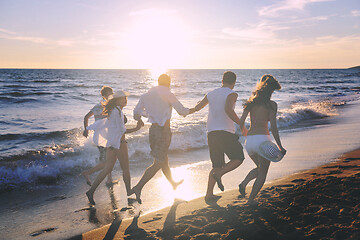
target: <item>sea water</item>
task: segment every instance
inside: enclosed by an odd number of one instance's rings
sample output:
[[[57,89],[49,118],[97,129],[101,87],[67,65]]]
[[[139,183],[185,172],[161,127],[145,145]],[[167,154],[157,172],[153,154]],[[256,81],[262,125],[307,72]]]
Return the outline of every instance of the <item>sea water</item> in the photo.
[[[23,69],[0,69],[0,191],[38,187],[44,185],[61,184],[64,179],[78,174],[83,170],[95,165],[98,152],[90,139],[82,136],[84,116],[93,106],[101,101],[100,90],[103,85],[109,86],[115,90],[125,90],[131,93],[124,111],[129,120],[128,128],[135,125],[132,112],[141,95],[156,84],[159,72],[148,70],[59,70]],[[282,84],[282,89],[274,93],[272,99],[278,103],[278,126],[281,131],[303,131],[304,125],[312,120],[328,119],[339,114],[339,108],[359,98],[360,71],[351,69],[314,70],[233,70],[237,76],[237,82],[234,91],[239,93],[235,111],[239,116],[242,112],[242,105],[249,97],[263,74],[272,74]],[[172,79],[171,90],[186,107],[193,107],[211,90],[221,86],[221,80],[224,70],[166,70]],[[207,147],[206,127],[207,107],[199,112],[184,118],[173,111],[171,127],[173,132],[170,153],[189,153]],[[149,123],[140,131],[128,135],[130,167],[133,176],[139,176],[153,160],[149,153],[148,134]],[[196,158],[173,163],[179,165],[197,163]]]
[[[91,209],[85,194],[89,187],[79,173],[97,164],[98,151],[90,139],[82,136],[84,116],[93,106],[101,101],[100,90],[103,85],[111,86],[115,90],[126,90],[131,93],[124,111],[129,120],[127,127],[135,126],[132,112],[140,96],[152,87],[157,85],[157,78],[161,72],[146,70],[56,70],[0,69],[0,234],[5,239],[65,239],[112,222],[115,217],[129,218],[140,212],[144,214],[172,204],[175,198],[189,200],[205,195],[208,174],[211,168],[207,144],[206,130],[207,108],[184,118],[173,111],[171,127],[173,135],[169,153],[169,160],[174,180],[185,179],[175,192],[160,171],[142,190],[143,204],[129,206],[118,162],[113,172],[114,179],[119,181],[111,187],[100,185],[94,195],[96,207]],[[339,154],[360,147],[360,137],[358,131],[360,124],[360,71],[353,69],[315,70],[233,70],[237,75],[237,83],[234,89],[239,95],[235,111],[239,116],[242,112],[242,105],[249,97],[263,74],[271,74],[277,78],[283,88],[271,96],[278,104],[277,120],[282,142],[288,152],[281,162],[271,164],[267,179],[269,181],[334,160]],[[171,90],[186,107],[193,107],[210,91],[221,86],[221,80],[224,70],[168,70],[172,80]],[[149,122],[140,131],[127,135],[132,186],[138,182],[145,169],[152,164],[148,139]],[[235,188],[255,165],[245,152],[245,159],[242,166],[222,177],[226,190]],[[240,135],[239,142],[244,143],[245,138]],[[215,187],[215,194],[220,193],[219,189]],[[237,134],[241,135],[238,126]]]

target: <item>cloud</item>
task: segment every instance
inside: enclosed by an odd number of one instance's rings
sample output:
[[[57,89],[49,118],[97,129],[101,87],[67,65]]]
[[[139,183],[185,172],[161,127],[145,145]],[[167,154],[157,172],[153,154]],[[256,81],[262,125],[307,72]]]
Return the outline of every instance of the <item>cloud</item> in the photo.
[[[276,3],[272,5],[264,7],[257,12],[261,16],[266,16],[270,17],[273,16],[277,16],[279,12],[297,10],[302,10],[306,7],[305,6],[311,3],[334,1],[332,0],[286,0],[279,3]]]
[[[137,11],[130,12],[129,15],[130,16],[135,16],[152,15],[164,15],[173,14],[177,12],[176,10],[165,9],[149,8],[150,9],[145,9]]]
[[[351,10],[351,15],[357,17],[359,17],[360,15],[360,11],[358,10],[353,10],[352,12]]]
[[[309,25],[309,24],[313,24],[318,21],[323,21],[328,20],[329,16],[316,16],[318,17],[313,17],[301,19],[295,19],[289,20],[285,22],[284,21],[280,22],[276,22],[267,20],[262,21],[255,25],[250,25],[244,28],[238,27],[231,27],[223,28],[222,31],[225,35],[234,39],[255,41],[260,39],[260,41],[265,40],[278,39],[277,34],[279,31],[292,29]]]
[[[6,29],[0,28],[0,32],[7,34],[13,35],[17,33],[10,31]]]
[[[260,23],[259,24],[250,26],[246,28],[233,28],[229,27],[222,30],[222,32],[229,36],[236,38],[237,39],[254,41],[252,40],[263,40],[272,39],[276,37],[275,31],[276,33],[276,31],[288,29],[288,27],[284,26],[280,26],[269,24],[268,22],[264,21]]]

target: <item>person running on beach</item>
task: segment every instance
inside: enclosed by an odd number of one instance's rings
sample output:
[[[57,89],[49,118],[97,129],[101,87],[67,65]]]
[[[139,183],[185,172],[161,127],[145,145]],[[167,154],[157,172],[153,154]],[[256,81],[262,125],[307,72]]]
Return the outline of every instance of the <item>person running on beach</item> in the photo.
[[[224,187],[220,178],[225,174],[233,170],[240,166],[244,159],[243,148],[235,134],[235,123],[239,123],[239,119],[234,110],[238,94],[231,90],[234,88],[236,80],[236,74],[230,71],[223,73],[222,86],[208,93],[191,111],[198,111],[205,107],[209,103],[209,111],[207,123],[208,141],[210,156],[212,163],[212,169],[209,174],[207,190],[205,197],[206,202],[216,201],[219,197],[213,194],[213,190],[216,182],[221,191],[224,191]],[[227,164],[225,162],[224,154],[226,154],[230,160]]]
[[[99,157],[99,161],[100,161],[96,166],[82,172],[81,175],[86,179],[86,183],[90,186],[91,186],[91,182],[89,176],[93,173],[99,171],[104,168],[106,159],[106,148],[101,146],[97,146],[100,154]],[[104,109],[102,102],[101,102],[97,104],[85,115],[84,120],[84,129],[83,135],[84,137],[88,137],[88,131],[90,131],[86,129],[88,126],[88,122],[91,117],[94,116],[95,120],[96,121],[105,118],[106,116],[102,114]],[[113,94],[113,92],[112,88],[107,86],[103,86],[100,92],[104,100],[107,101],[109,96]],[[111,184],[112,182],[112,177],[111,172],[109,172],[107,180],[107,184]],[[94,134],[96,139],[96,137],[97,133],[95,132]]]
[[[170,145],[172,133],[170,127],[170,121],[173,107],[179,114],[184,116],[190,113],[189,109],[184,107],[170,90],[171,78],[166,74],[161,74],[158,79],[158,86],[152,88],[146,93],[141,96],[139,101],[134,110],[134,119],[140,121],[142,116],[147,117],[151,125],[149,132],[149,139],[151,151],[151,155],[154,157],[154,161],[152,165],[146,169],[141,179],[136,186],[133,187],[132,192],[135,193],[137,201],[141,204],[141,192],[145,184],[161,169],[165,176],[172,186],[175,191],[177,186],[183,182],[183,180],[176,182],[173,180],[168,160],[168,150]]]
[[[117,159],[119,160],[123,173],[123,178],[128,196],[131,195],[130,176],[128,154],[128,147],[125,138],[125,134],[134,132],[140,129],[144,124],[141,119],[137,122],[137,126],[135,128],[127,129],[124,127],[127,120],[122,110],[127,104],[127,97],[129,93],[122,91],[116,92],[108,98],[108,102],[104,105],[104,109],[103,113],[108,117],[99,121],[88,127],[88,129],[99,131],[97,142],[98,144],[107,148],[105,167],[103,169],[97,176],[89,191],[86,192],[88,199],[91,204],[96,205],[93,196],[95,191],[104,178],[111,172]]]
[[[248,204],[256,204],[255,198],[265,182],[271,159],[266,159],[258,154],[261,154],[259,146],[264,142],[271,141],[270,135],[268,127],[268,123],[270,120],[270,129],[280,151],[284,155],[286,152],[281,143],[277,126],[276,116],[277,110],[277,105],[275,101],[270,100],[272,93],[276,90],[282,89],[279,83],[272,75],[263,75],[251,97],[244,104],[244,110],[242,115],[240,118],[240,123],[239,125],[242,132],[243,136],[247,136],[246,139],[245,147],[249,155],[256,165],[257,167],[251,170],[239,186],[239,191],[244,198],[245,196],[245,190],[248,182],[256,178],[248,200]],[[250,121],[251,125],[249,131],[244,124],[246,118],[250,112]]]

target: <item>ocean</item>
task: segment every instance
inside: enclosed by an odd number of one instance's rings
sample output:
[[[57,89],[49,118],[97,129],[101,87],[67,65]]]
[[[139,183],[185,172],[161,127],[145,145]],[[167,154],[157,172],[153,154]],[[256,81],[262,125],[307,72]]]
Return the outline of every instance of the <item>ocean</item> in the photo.
[[[159,72],[148,70],[52,70],[30,69],[0,69],[0,192],[16,189],[30,188],[60,184],[68,177],[79,174],[83,170],[96,164],[97,150],[92,143],[91,137],[87,139],[82,136],[83,117],[93,106],[101,101],[100,88],[105,85],[117,90],[125,90],[131,93],[124,111],[130,120],[128,126],[135,125],[132,112],[140,96],[157,83]],[[325,119],[338,115],[338,109],[350,102],[359,99],[360,70],[346,69],[322,70],[313,69],[309,70],[233,70],[237,75],[237,83],[234,89],[239,95],[235,111],[240,115],[242,111],[242,104],[251,94],[257,82],[263,74],[273,74],[283,86],[281,90],[274,93],[272,99],[278,103],[278,126],[280,131],[301,131],[304,123],[310,120]],[[221,86],[221,80],[224,70],[167,70],[172,79],[171,90],[186,107],[192,107],[203,98],[205,94],[213,89]],[[207,108],[199,112],[184,118],[174,111],[172,124],[173,136],[170,152],[190,152],[207,147],[206,128]],[[152,161],[148,144],[148,125],[139,132],[128,135],[130,164],[133,175],[139,175]],[[197,162],[190,158],[188,162],[176,163],[178,165]]]
[[[157,77],[165,70],[76,70],[0,69],[0,234],[3,239],[66,239],[112,222],[117,217],[125,218],[148,213],[172,204],[176,198],[188,200],[204,196],[209,172],[211,167],[207,145],[206,129],[207,107],[196,113],[185,117],[179,116],[174,110],[171,125],[173,135],[169,153],[169,161],[175,181],[185,179],[175,192],[160,171],[145,186],[141,194],[143,205],[130,205],[125,190],[120,166],[117,162],[113,171],[114,185],[106,188],[103,182],[94,194],[96,206],[91,208],[85,195],[89,187],[79,173],[96,165],[99,153],[91,138],[82,137],[84,117],[93,106],[101,101],[100,90],[105,84],[116,90],[125,90],[131,93],[124,111],[129,120],[127,126],[135,126],[132,112],[140,96],[157,83]],[[243,102],[248,99],[262,75],[271,73],[281,83],[282,89],[271,96],[278,104],[278,126],[283,145],[288,152],[282,161],[270,165],[267,182],[333,161],[344,152],[359,148],[360,144],[360,69],[252,70],[233,69],[237,76],[237,82],[234,89],[239,95],[235,110],[240,116]],[[192,107],[210,91],[221,86],[221,80],[224,69],[212,70],[167,70],[172,79],[171,90],[186,107]],[[145,127],[137,132],[127,135],[132,187],[137,183],[145,170],[153,162],[148,142],[149,123],[145,123]],[[222,177],[226,190],[234,189],[255,166],[246,153],[243,165]],[[245,138],[240,135],[239,142],[244,143]],[[215,187],[215,194],[221,191]]]

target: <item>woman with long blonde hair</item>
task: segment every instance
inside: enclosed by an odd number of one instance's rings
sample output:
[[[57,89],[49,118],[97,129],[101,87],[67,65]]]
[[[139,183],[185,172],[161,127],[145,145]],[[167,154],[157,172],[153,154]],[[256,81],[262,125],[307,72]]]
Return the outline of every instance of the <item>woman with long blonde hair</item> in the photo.
[[[255,197],[261,189],[266,179],[267,173],[270,165],[270,161],[276,161],[270,157],[264,156],[261,150],[263,143],[271,143],[270,133],[268,126],[268,122],[270,122],[270,129],[276,142],[279,154],[283,156],[286,152],[281,143],[277,126],[276,113],[277,115],[277,103],[271,100],[272,93],[276,90],[280,90],[281,86],[277,80],[271,75],[263,75],[251,97],[244,104],[244,110],[240,120],[240,126],[243,136],[246,136],[246,140],[245,147],[249,155],[256,165],[257,167],[251,170],[239,186],[240,193],[245,197],[245,190],[247,185],[251,180],[256,179],[248,200],[248,204],[256,204]],[[250,113],[250,126],[249,131],[245,126],[245,120]]]

